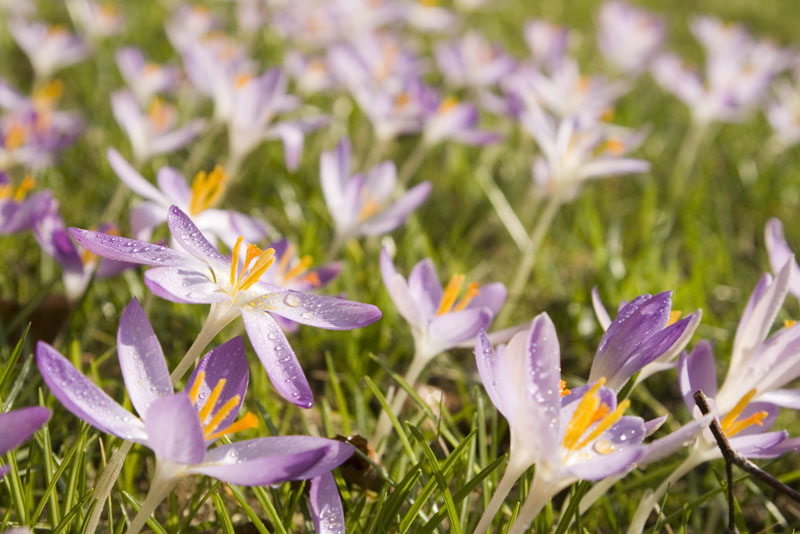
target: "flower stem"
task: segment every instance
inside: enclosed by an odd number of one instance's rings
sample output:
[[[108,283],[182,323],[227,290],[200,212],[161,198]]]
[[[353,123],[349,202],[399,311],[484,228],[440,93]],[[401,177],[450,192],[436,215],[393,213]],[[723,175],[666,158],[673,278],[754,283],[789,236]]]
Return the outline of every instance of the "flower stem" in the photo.
[[[552,484],[537,475],[534,478],[530,491],[518,515],[517,519],[508,532],[510,534],[523,534],[527,529],[533,520],[547,503],[558,493],[563,486],[556,484]]]
[[[155,473],[146,497],[139,510],[126,531],[126,534],[138,534],[148,519],[153,513],[160,503],[167,497],[177,484],[178,478],[171,469],[165,469],[161,463],[157,460]]]
[[[428,151],[429,146],[425,141],[424,136],[422,136],[400,169],[398,175],[398,184],[405,186],[414,175],[422,163]]]
[[[432,358],[417,349],[411,363],[403,378],[406,383],[411,387],[415,387],[417,380],[424,369]],[[388,435],[391,430],[391,420],[386,412],[382,412],[379,418],[373,443],[378,444],[381,450],[386,446],[382,442]],[[391,413],[398,414],[401,410],[408,396],[408,392],[404,388],[400,388],[395,391],[394,396],[390,396],[387,400],[390,404]]]
[[[659,486],[655,491],[644,496],[640,501],[627,532],[629,534],[642,534],[647,520],[652,510],[669,488],[695,467],[708,459],[703,452],[702,445],[698,445],[692,452]]]
[[[486,509],[480,519],[478,524],[475,529],[474,534],[484,534],[491,524],[493,519],[499,510],[508,494],[515,483],[529,466],[514,461],[510,459],[505,471]]]
[[[530,240],[523,251],[522,260],[510,287],[508,300],[495,323],[499,326],[506,324],[509,317],[516,305],[529,278],[537,257],[539,248],[552,222],[562,203],[561,197],[556,195],[551,197],[538,219],[531,235]]]
[[[209,314],[200,332],[191,346],[183,358],[172,372],[170,376],[173,385],[177,383],[196,360],[211,341],[235,316],[227,313],[221,313],[216,304],[212,304]]]
[[[694,165],[701,145],[706,135],[708,128],[708,122],[693,119],[680,147],[669,181],[669,185],[671,189],[671,198],[676,199],[680,197],[691,177]]]

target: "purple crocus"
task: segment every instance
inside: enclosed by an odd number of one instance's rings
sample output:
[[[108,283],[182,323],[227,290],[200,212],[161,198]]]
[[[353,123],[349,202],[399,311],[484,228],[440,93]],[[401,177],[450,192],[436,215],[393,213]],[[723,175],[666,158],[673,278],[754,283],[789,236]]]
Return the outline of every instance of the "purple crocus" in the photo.
[[[39,406],[33,406],[19,409],[4,413],[0,413],[0,455],[3,455],[27,440],[50,418],[51,412],[48,408]],[[0,466],[0,480],[10,471],[10,466]]]
[[[204,130],[206,125],[205,121],[201,119],[193,119],[189,121],[182,127],[176,128],[177,116],[177,109],[156,97],[151,101],[146,112],[141,109],[132,92],[128,90],[122,90],[112,94],[111,99],[112,111],[117,122],[126,133],[131,143],[135,161],[140,165],[156,155],[168,153],[179,149],[187,144]]]
[[[666,35],[666,25],[664,19],[644,9],[635,7],[622,0],[612,0],[604,3],[599,12],[598,44],[601,51],[607,60],[616,68],[625,73],[636,74],[647,68],[649,62],[661,51]]]
[[[626,472],[645,453],[641,443],[646,434],[646,426],[642,418],[623,415],[631,402],[626,399],[618,404],[614,390],[605,387],[603,379],[569,391],[560,377],[560,350],[555,326],[544,312],[534,319],[529,330],[516,334],[507,345],[501,345],[495,351],[484,331],[479,334],[475,345],[476,361],[482,382],[492,402],[508,421],[511,437],[508,466],[488,507],[475,530],[476,534],[484,534],[515,481],[532,465],[536,465],[535,476],[528,496],[509,532],[516,534],[524,532],[537,514],[557,493],[578,480],[600,480]]]
[[[15,187],[11,184],[7,173],[0,171],[0,235],[7,235],[31,229],[35,223],[51,211],[54,200],[50,191],[41,191],[29,196],[28,192],[33,188],[35,183],[32,177],[28,175]]]
[[[128,87],[132,90],[140,103],[146,103],[157,94],[175,87],[178,81],[178,70],[175,66],[161,65],[147,61],[140,49],[133,47],[125,47],[116,51],[115,55],[117,66]]]
[[[251,486],[314,478],[328,473],[352,454],[352,446],[337,441],[307,436],[288,436],[259,438],[208,448],[218,437],[257,427],[257,417],[250,412],[236,420],[249,382],[245,349],[241,337],[237,337],[213,349],[202,358],[189,378],[186,391],[174,393],[161,347],[141,306],[134,299],[126,308],[120,320],[117,339],[119,361],[128,394],[139,418],[126,410],[80,372],[54,348],[42,341],[37,345],[36,358],[41,375],[52,393],[70,412],[99,430],[151,448],[156,454],[155,474],[141,511],[131,523],[128,533],[135,534],[160,502],[169,494],[180,479],[191,474],[204,474],[229,483]]]
[[[202,171],[197,174],[191,186],[179,171],[171,167],[162,167],[157,174],[158,188],[143,177],[114,149],[110,148],[107,152],[109,163],[119,178],[133,191],[145,199],[133,207],[130,215],[131,229],[135,238],[142,240],[149,240],[154,229],[166,221],[170,205],[176,205],[190,216],[194,222],[214,245],[218,238],[229,247],[233,247],[238,236],[242,235],[247,242],[259,242],[266,236],[266,224],[241,212],[213,208],[224,193],[228,179],[227,173],[219,166],[209,173]]]
[[[479,114],[476,106],[470,103],[460,102],[451,96],[443,99],[433,98],[427,100],[425,108],[425,122],[423,130],[423,143],[429,147],[444,141],[450,140],[468,145],[481,146],[497,142],[503,138],[501,133],[478,129]]]
[[[245,245],[241,236],[237,241],[231,258],[224,257],[203,235],[187,215],[175,206],[170,206],[168,216],[168,224],[173,238],[185,251],[178,250],[140,241],[74,228],[70,230],[77,241],[89,250],[103,257],[153,266],[145,275],[145,283],[156,295],[174,302],[212,305],[208,320],[217,332],[241,314],[250,339],[276,390],[289,401],[306,408],[313,406],[313,398],[309,384],[286,337],[270,314],[276,314],[299,323],[334,330],[353,329],[373,323],[382,316],[380,310],[373,305],[295,291],[261,281],[261,277],[275,262],[273,249],[260,250],[256,245]],[[239,262],[241,250],[245,250],[245,261]],[[185,363],[178,366],[179,371],[184,371]]]
[[[393,203],[388,202],[397,182],[396,168],[393,162],[387,161],[379,164],[364,175],[360,174],[351,175],[351,146],[348,138],[342,138],[334,151],[323,152],[320,159],[320,173],[323,195],[336,227],[336,242],[340,244],[359,235],[378,235],[389,232],[402,224],[406,219],[427,197],[431,189],[431,183],[426,181],[413,187]]]
[[[495,85],[505,76],[512,72],[516,66],[516,61],[499,47],[489,42],[483,35],[476,31],[470,31],[458,40],[438,44],[435,49],[435,56],[438,66],[448,83],[455,87],[465,87],[478,89],[485,88]]]
[[[84,40],[60,26],[52,26],[39,22],[17,18],[8,21],[9,31],[16,42],[29,58],[36,76],[40,80],[47,80],[58,69],[81,61],[88,55],[89,50]]]
[[[787,262],[791,262],[792,266],[792,273],[790,280],[788,291],[797,298],[800,299],[800,266],[798,266],[792,251],[787,242],[785,236],[783,226],[780,220],[776,218],[770,218],[765,227],[765,243],[772,272],[776,276]]]
[[[66,0],[67,7],[73,20],[85,36],[96,42],[120,32],[123,26],[123,14],[114,4],[106,3],[100,4],[94,0]]]
[[[524,29],[524,38],[536,65],[550,71],[557,69],[565,59],[570,43],[570,30],[542,19],[535,19],[526,23]]]
[[[593,302],[602,327],[605,331],[592,364],[589,378],[590,382],[604,378],[611,389],[618,390],[638,371],[637,383],[654,373],[675,367],[674,361],[688,343],[700,322],[702,315],[701,309],[680,320],[680,312],[672,311],[671,292],[667,291],[654,295],[642,295],[621,306],[616,317],[612,322],[594,290]]]

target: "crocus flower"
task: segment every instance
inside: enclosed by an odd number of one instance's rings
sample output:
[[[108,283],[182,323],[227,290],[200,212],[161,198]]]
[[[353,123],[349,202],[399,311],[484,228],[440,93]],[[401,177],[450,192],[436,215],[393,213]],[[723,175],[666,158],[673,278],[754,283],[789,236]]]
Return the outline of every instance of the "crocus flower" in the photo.
[[[0,455],[3,455],[27,440],[50,418],[51,412],[48,408],[39,406],[23,408],[4,413],[0,413]],[[0,466],[0,480],[10,471],[10,466]]]
[[[178,71],[176,67],[172,66],[155,64],[147,61],[140,49],[133,47],[125,47],[116,51],[115,55],[117,66],[127,85],[133,92],[140,103],[146,103],[157,94],[173,88],[178,83]]]
[[[173,13],[166,25],[166,34],[175,50],[181,51],[201,39],[220,26],[220,22],[213,14],[209,8],[200,4],[181,4]]]
[[[442,99],[430,99],[426,106],[425,124],[423,130],[423,142],[428,146],[432,146],[446,140],[450,140],[468,145],[481,146],[497,142],[503,137],[501,133],[478,129],[477,125],[479,118],[478,110],[473,104],[459,101],[451,97]]]
[[[150,510],[133,521],[128,532],[137,532],[156,505],[168,495],[180,479],[191,474],[204,474],[229,483],[251,486],[312,478],[328,473],[352,454],[352,447],[342,442],[306,436],[288,436],[259,438],[208,448],[219,437],[257,427],[257,417],[250,412],[236,420],[249,382],[245,350],[241,337],[237,337],[213,349],[202,358],[189,378],[186,391],[174,393],[161,347],[141,306],[134,299],[126,308],[120,320],[117,343],[120,366],[127,391],[139,418],[129,412],[88,379],[50,345],[39,341],[36,352],[37,365],[52,394],[72,413],[101,431],[151,448],[156,453],[156,470],[147,500]]]
[[[565,58],[570,42],[570,30],[556,25],[548,21],[540,19],[535,19],[526,23],[524,29],[524,38],[536,65],[552,71],[559,67]]]
[[[555,329],[549,317],[543,313],[534,319],[529,330],[515,335],[508,344],[494,350],[485,333],[479,333],[475,346],[476,361],[482,382],[492,402],[508,421],[511,437],[508,466],[491,502],[475,531],[480,534],[484,533],[514,482],[532,465],[536,465],[535,476],[528,496],[510,532],[516,534],[526,531],[530,523],[546,503],[559,492],[578,480],[599,480],[626,472],[644,453],[642,442],[647,431],[642,418],[623,415],[630,403],[628,399],[618,404],[614,391],[606,388],[602,379],[570,391],[560,379],[560,350]]]
[[[123,25],[123,16],[118,7],[111,3],[99,3],[93,0],[67,0],[67,6],[71,16],[76,24],[89,39],[97,41],[119,33]]]
[[[156,187],[138,173],[115,149],[111,148],[107,152],[109,163],[119,178],[133,191],[145,199],[133,207],[130,215],[132,232],[135,238],[142,240],[149,240],[154,229],[166,221],[170,205],[176,205],[190,216],[194,222],[214,245],[218,238],[229,247],[233,247],[239,235],[243,235],[247,242],[259,242],[266,236],[266,226],[263,222],[237,211],[213,208],[224,192],[228,178],[224,170],[218,166],[209,173],[202,171],[197,174],[191,186],[180,172],[171,167],[162,167],[157,174],[158,187]]]
[[[592,364],[589,379],[590,383],[605,377],[608,387],[618,391],[638,371],[637,383],[654,373],[675,367],[674,361],[688,343],[700,322],[703,313],[699,310],[682,319],[680,311],[672,311],[671,292],[667,291],[654,295],[644,294],[620,306],[617,317],[612,321],[599,299],[595,288],[592,296],[598,318],[605,331]]]
[[[143,112],[132,93],[128,89],[112,93],[111,99],[112,111],[116,120],[126,133],[131,143],[135,160],[140,164],[157,155],[171,152],[179,149],[187,144],[204,130],[206,123],[201,119],[193,119],[180,128],[175,128],[177,120],[177,112],[175,108],[156,97],[150,102],[147,112]]]
[[[132,263],[99,258],[95,255],[75,245],[68,233],[65,225],[58,211],[58,201],[51,200],[47,213],[35,220],[34,227],[34,235],[42,250],[53,258],[62,267],[62,276],[66,297],[71,302],[75,302],[85,291],[93,276],[100,278],[106,278],[115,276],[127,269],[135,267]],[[104,225],[99,228],[105,232],[118,235],[118,231],[114,225]]]
[[[347,240],[360,235],[378,235],[389,232],[402,224],[406,219],[427,197],[431,188],[430,182],[422,182],[412,188],[392,204],[387,203],[396,185],[397,178],[395,165],[389,161],[379,164],[364,175],[360,174],[351,175],[351,147],[348,139],[344,138],[339,143],[334,151],[323,152],[320,159],[320,176],[324,198],[336,226],[337,242],[342,243]]]
[[[452,29],[458,24],[458,16],[449,10],[441,6],[434,0],[416,0],[418,1],[401,2],[400,7],[404,18],[409,25],[414,28],[426,32],[444,32]]]
[[[83,40],[78,36],[69,32],[65,28],[58,26],[49,26],[43,23],[17,18],[8,21],[9,30],[16,42],[29,58],[36,76],[40,80],[47,80],[57,69],[79,62],[88,55],[88,48]]]
[[[284,61],[284,66],[287,72],[295,82],[296,86],[300,93],[308,95],[330,90],[334,87],[336,82],[325,58],[306,55],[296,50],[290,50],[285,54]]]
[[[481,329],[486,329],[505,301],[507,291],[502,283],[496,282],[480,286],[474,282],[467,285],[463,293],[465,278],[463,274],[453,274],[444,289],[441,284],[431,259],[425,259],[416,264],[407,281],[395,268],[386,250],[382,248],[380,262],[383,281],[399,312],[410,324],[419,359],[427,364],[432,358],[442,352],[474,338]]]
[[[764,113],[773,131],[771,142],[776,152],[780,151],[800,143],[800,69],[795,69],[791,81],[782,79],[777,81],[773,84],[773,97],[766,103]]]
[[[787,262],[791,262],[792,276],[791,274],[788,292],[793,294],[796,298],[800,299],[800,268],[795,260],[791,249],[786,240],[782,224],[780,220],[776,218],[770,218],[765,227],[765,242],[772,271],[776,276]]]
[[[376,306],[341,299],[294,291],[260,281],[261,277],[274,263],[274,249],[261,250],[256,245],[244,245],[242,236],[237,240],[231,259],[225,257],[205,238],[188,216],[177,207],[171,206],[168,215],[168,224],[173,238],[185,251],[178,250],[148,243],[75,228],[71,229],[72,234],[81,245],[98,255],[112,259],[154,266],[145,273],[145,284],[158,296],[175,302],[213,305],[208,318],[219,330],[240,315],[256,352],[277,391],[287,399],[301,407],[312,407],[313,399],[309,384],[287,339],[270,314],[277,314],[299,323],[333,330],[352,329],[371,324],[382,315]],[[246,251],[244,263],[238,260],[243,247]]]
[[[615,67],[625,73],[634,74],[646,69],[650,61],[659,53],[665,39],[666,29],[665,20],[644,9],[631,6],[626,2],[618,0],[604,2],[599,12],[598,45],[605,58]]]
[[[50,191],[40,191],[28,197],[28,193],[34,186],[34,180],[29,174],[16,187],[11,184],[7,173],[0,171],[0,235],[7,235],[30,229],[51,210],[54,200]]]
[[[784,300],[791,281],[794,260],[790,257],[774,280],[768,273],[763,276],[749,298],[736,331],[728,371],[722,386],[718,388],[712,345],[706,342],[698,343],[690,355],[683,353],[678,365],[680,389],[688,409],[697,418],[701,417],[692,395],[701,389],[712,403],[712,411],[733,448],[745,457],[758,458],[771,458],[800,448],[800,438],[787,439],[789,434],[785,430],[772,431],[768,430],[777,417],[780,407],[800,409],[800,391],[783,387],[800,375],[800,328],[796,328],[790,323],[769,337],[769,332]],[[701,428],[696,433],[691,453],[684,461],[652,494],[641,500],[628,531],[633,534],[641,532],[652,509],[669,487],[698,465],[722,456],[710,432],[700,432]],[[673,451],[683,445],[675,442]]]
[[[448,83],[456,87],[484,88],[495,85],[515,68],[517,62],[499,47],[491,43],[481,34],[476,31],[469,31],[460,39],[456,41],[438,44],[435,49],[435,56],[438,66]]]

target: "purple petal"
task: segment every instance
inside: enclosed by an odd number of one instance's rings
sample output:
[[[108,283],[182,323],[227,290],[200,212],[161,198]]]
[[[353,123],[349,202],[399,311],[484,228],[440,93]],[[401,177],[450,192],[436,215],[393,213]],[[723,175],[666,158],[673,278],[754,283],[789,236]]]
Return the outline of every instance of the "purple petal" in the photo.
[[[202,461],[206,452],[206,447],[203,432],[196,409],[186,393],[179,393],[155,399],[148,409],[144,421],[148,436],[148,444],[159,457],[164,458],[172,462],[183,464],[195,464]]]
[[[645,421],[645,427],[646,437],[648,437],[655,433],[666,421],[669,415],[663,415],[651,420]]]
[[[777,275],[788,261],[792,261],[792,272],[789,290],[795,297],[800,298],[800,268],[794,259],[793,254],[785,238],[782,222],[774,217],[768,220],[765,229],[765,243],[767,250],[771,267],[773,273]]]
[[[295,354],[281,329],[268,313],[259,310],[243,309],[242,316],[248,336],[274,387],[282,396],[294,404],[304,408],[309,408],[313,406],[313,396],[309,385]]]
[[[684,425],[677,430],[664,437],[649,443],[645,447],[645,455],[639,460],[638,465],[642,467],[662,459],[690,444],[694,443],[694,439],[708,426],[713,418],[713,414],[708,414],[701,419],[693,421]]]
[[[221,291],[208,277],[208,270],[201,271],[191,267],[159,267],[148,270],[145,274],[145,283],[152,292],[160,297],[173,302],[202,304],[227,301],[231,298]]]
[[[147,442],[147,434],[142,422],[121,406],[76,369],[70,362],[49,345],[43,342],[38,342],[36,352],[36,360],[41,375],[51,392],[67,410],[101,431],[112,434],[121,438],[143,444]]]
[[[759,400],[771,403],[785,408],[800,409],[800,390],[796,389],[779,389],[772,391],[768,391],[758,396]]]
[[[476,362],[480,377],[486,391],[494,405],[506,419],[510,421],[511,411],[512,406],[507,406],[505,400],[505,394],[511,385],[510,375],[505,357],[501,357],[494,350],[485,331],[481,329],[475,340],[475,350]]]
[[[241,336],[237,336],[208,352],[196,366],[186,383],[186,390],[193,389],[199,372],[204,371],[204,379],[199,385],[197,392],[197,400],[207,399],[221,379],[226,381],[221,393],[217,401],[217,406],[222,406],[230,399],[238,396],[238,403],[228,416],[216,425],[218,429],[224,429],[234,422],[241,406],[247,389],[249,375],[244,344]],[[209,417],[217,411],[212,409]]]
[[[701,389],[709,398],[715,398],[717,394],[717,387],[716,368],[712,345],[708,341],[702,340],[695,345],[690,355],[684,352],[680,358],[678,368],[679,387],[689,413],[693,413],[695,406],[694,394]]]
[[[593,308],[599,323],[604,331],[608,329],[612,322],[612,321],[607,311],[600,298],[597,286],[593,287],[591,295]]]
[[[258,243],[267,235],[267,227],[265,223],[247,215],[230,210],[212,209],[206,209],[196,217],[197,226],[207,233],[218,236],[228,247],[233,248],[238,237],[242,236],[244,241],[248,243]]]
[[[151,403],[160,397],[172,395],[173,389],[161,346],[145,313],[138,301],[134,297],[125,309],[120,319],[117,335],[117,345],[119,361],[125,385],[134,408],[143,417]]]
[[[330,472],[311,479],[310,491],[310,506],[316,534],[344,534],[345,528],[344,512],[335,479]]]
[[[361,225],[362,230],[365,235],[378,235],[389,232],[402,224],[410,214],[414,210],[425,201],[432,188],[431,182],[423,182],[409,190],[406,194],[401,197],[393,204],[379,213],[365,220]]]
[[[122,156],[118,151],[110,147],[107,151],[107,158],[112,169],[123,183],[134,192],[142,197],[159,203],[165,206],[169,203],[162,192],[160,191],[136,171]]]
[[[356,302],[338,298],[287,290],[270,293],[254,300],[250,304],[256,309],[277,314],[298,323],[326,329],[339,330],[346,330],[363,327],[377,321],[381,316],[380,310],[374,305]]]
[[[333,215],[342,209],[344,202],[343,193],[346,180],[349,178],[350,168],[350,144],[348,138],[343,138],[338,144],[335,151],[323,152],[320,158],[320,178],[324,197],[329,210]]]
[[[643,447],[633,447],[619,452],[606,455],[597,455],[590,460],[567,467],[571,473],[579,478],[586,480],[601,480],[608,477],[622,474],[629,470],[641,458],[644,453]]]
[[[413,326],[417,328],[423,329],[427,326],[427,321],[420,310],[417,302],[411,293],[405,279],[397,273],[392,279],[385,283],[388,291],[399,313]]]
[[[214,477],[226,482],[244,485],[267,485],[289,480],[301,480],[323,475],[339,465],[352,455],[353,449],[350,445],[337,441],[307,436],[282,436],[248,440],[217,447],[208,452],[203,464],[191,470]]]
[[[556,331],[552,321],[546,313],[542,313],[533,320],[525,345],[523,361],[524,368],[515,370],[519,372],[524,372],[524,377],[517,378],[524,380],[525,387],[524,394],[526,401],[535,408],[530,421],[535,427],[534,432],[548,435],[541,439],[546,443],[551,443],[557,440],[558,426],[549,424],[552,419],[558,417],[561,403],[560,386],[560,349]]]
[[[88,250],[100,256],[114,260],[146,265],[169,266],[185,265],[195,263],[189,255],[173,249],[150,243],[77,228],[70,228],[69,231],[79,244]]]
[[[746,428],[735,436],[744,436],[754,434],[759,434],[770,428],[779,415],[780,407],[775,404],[759,401],[749,403],[737,418],[737,420],[743,420],[748,418],[759,412],[763,412],[767,415],[760,421],[761,425],[754,424]]]
[[[431,321],[428,330],[431,339],[439,340],[441,345],[440,352],[475,337],[480,330],[488,327],[491,322],[493,316],[490,310],[486,308],[480,309],[468,309],[442,314]]]
[[[739,436],[735,436],[729,439],[730,446],[744,456],[750,458],[771,458],[779,455],[787,451],[777,446],[783,443],[789,435],[786,431],[775,431]]]
[[[0,413],[0,454],[4,454],[29,439],[51,416],[51,412],[48,408],[40,406],[32,406],[23,408],[5,413]]]
[[[169,227],[173,237],[187,252],[202,262],[221,268],[226,271],[229,269],[230,262],[207,240],[187,215],[176,206],[172,205],[169,209],[167,218]]]
[[[146,241],[150,239],[153,231],[157,226],[166,221],[167,217],[167,210],[161,205],[153,202],[145,201],[135,205],[131,210],[129,219],[132,233],[138,239]]]
[[[435,316],[443,294],[443,289],[438,277],[433,261],[428,257],[415,265],[410,274],[408,280],[408,286],[411,294],[414,300],[420,308],[423,316],[429,318]]]
[[[157,174],[157,180],[160,188],[169,200],[167,204],[178,204],[188,206],[191,199],[192,193],[185,177],[176,169],[167,166],[160,169]]]
[[[491,310],[495,316],[499,312],[506,300],[507,292],[503,283],[495,282],[480,287],[479,292],[469,303],[468,308],[476,308],[485,307]]]

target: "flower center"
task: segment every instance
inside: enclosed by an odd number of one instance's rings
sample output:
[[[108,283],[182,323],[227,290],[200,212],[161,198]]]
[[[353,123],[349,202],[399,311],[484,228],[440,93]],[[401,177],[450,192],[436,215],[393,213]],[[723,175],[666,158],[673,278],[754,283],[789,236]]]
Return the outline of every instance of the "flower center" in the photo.
[[[243,88],[252,80],[253,76],[248,73],[240,73],[235,78],[235,84],[236,88],[241,89]]]
[[[454,109],[458,106],[459,102],[456,98],[452,97],[447,97],[442,101],[437,110],[437,114],[444,115],[448,113]]]
[[[739,401],[732,410],[725,415],[720,422],[721,427],[726,436],[731,437],[753,425],[763,426],[763,420],[769,414],[765,411],[756,412],[744,419],[737,419],[741,414],[748,404],[756,394],[757,390],[753,388],[746,393]]]
[[[305,255],[298,259],[296,255],[296,249],[293,244],[289,244],[286,250],[280,259],[276,269],[276,279],[280,280],[281,285],[286,286],[296,279],[308,282],[315,287],[322,285],[316,272],[307,273],[308,269],[314,261],[310,255]]]
[[[48,110],[53,108],[55,104],[61,97],[63,93],[63,83],[59,80],[54,80],[44,85],[38,85],[34,90],[32,99],[37,110]]]
[[[223,378],[218,381],[205,402],[200,406],[198,399],[200,387],[205,377],[205,371],[199,371],[188,394],[191,401],[199,410],[198,417],[206,440],[213,440],[225,435],[257,427],[258,423],[257,417],[253,413],[248,411],[241,419],[220,430],[216,429],[221,423],[239,404],[240,396],[236,395],[230,398],[215,411],[214,409],[227,381]]]
[[[164,103],[162,99],[156,97],[151,102],[148,109],[148,116],[158,132],[164,132],[171,124],[174,118],[175,110],[169,105]]]
[[[436,315],[439,316],[452,311],[460,311],[464,309],[474,297],[478,295],[479,291],[479,285],[474,282],[469,284],[462,298],[456,303],[457,299],[465,280],[465,275],[458,273],[452,275],[445,288]]]
[[[212,206],[218,201],[224,191],[227,180],[227,175],[221,166],[217,165],[211,173],[207,173],[203,171],[198,172],[192,184],[192,192],[189,209],[190,215],[195,216]]]
[[[366,188],[362,188],[360,195],[361,205],[357,218],[359,222],[363,222],[365,220],[382,211],[382,205]]]
[[[5,134],[4,145],[7,150],[15,150],[24,144],[27,136],[27,130],[21,122],[14,120],[9,126]]]
[[[566,381],[564,380],[560,380],[560,396],[563,397],[568,395],[571,394],[571,390],[567,388],[566,387]]]
[[[562,443],[564,448],[573,451],[582,449],[597,438],[619,420],[630,405],[630,400],[627,399],[619,403],[615,410],[609,413],[609,407],[601,401],[598,391],[605,382],[605,378],[601,378],[584,394],[568,424]],[[602,439],[595,448],[598,453],[607,454],[614,451],[613,443]],[[597,423],[591,431],[588,430]]]
[[[31,175],[26,175],[19,185],[16,189],[10,184],[0,185],[0,199],[6,199],[11,198],[13,201],[18,203],[23,201],[26,197],[28,192],[35,186],[35,181]]]
[[[230,272],[231,295],[241,291],[246,290],[253,286],[275,261],[274,253],[274,249],[270,248],[263,250],[256,246],[251,244],[247,244],[244,263],[240,272],[238,268],[239,256],[243,242],[243,236],[239,236],[233,249]]]

